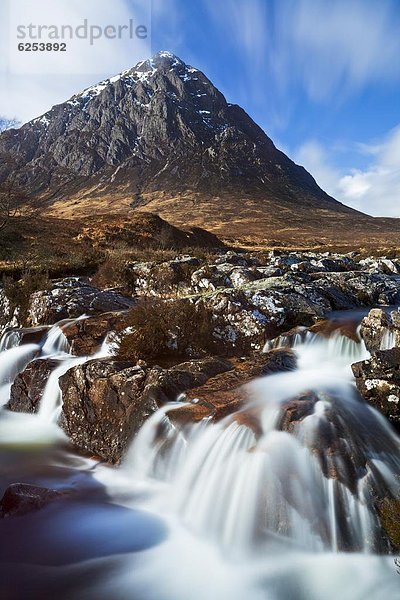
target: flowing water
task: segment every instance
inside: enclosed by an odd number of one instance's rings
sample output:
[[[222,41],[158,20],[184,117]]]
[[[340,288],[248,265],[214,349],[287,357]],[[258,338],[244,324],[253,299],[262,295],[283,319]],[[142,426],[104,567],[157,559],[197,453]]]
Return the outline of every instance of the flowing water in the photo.
[[[400,498],[400,446],[398,436],[383,417],[356,395],[350,364],[369,356],[364,344],[334,332],[327,338],[300,330],[297,335],[275,340],[274,347],[292,346],[298,358],[298,370],[263,377],[246,386],[247,404],[240,410],[216,423],[211,417],[193,426],[177,426],[172,411],[185,405],[178,401],[165,406],[149,418],[131,445],[120,467],[113,468],[73,454],[57,422],[63,406],[57,379],[70,368],[90,358],[71,356],[63,330],[57,325],[44,332],[38,344],[24,344],[21,332],[7,332],[0,343],[0,394],[5,405],[13,378],[33,359],[55,358],[57,363],[46,385],[37,415],[15,414],[3,409],[0,415],[1,488],[18,480],[61,489],[72,488],[78,492],[78,501],[54,504],[32,515],[0,521],[0,590],[6,598],[63,598],[185,600],[215,599],[322,600],[400,598],[400,582],[390,544],[380,524],[378,506],[382,498]],[[113,347],[107,340],[95,357],[107,356]]]

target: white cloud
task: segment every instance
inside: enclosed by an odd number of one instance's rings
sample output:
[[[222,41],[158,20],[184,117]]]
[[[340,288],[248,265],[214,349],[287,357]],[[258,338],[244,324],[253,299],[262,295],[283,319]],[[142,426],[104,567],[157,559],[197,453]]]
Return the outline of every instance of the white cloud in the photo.
[[[385,216],[400,217],[400,125],[387,134],[379,143],[363,144],[358,145],[359,151],[372,157],[369,163],[365,169],[342,169],[334,166],[336,156],[316,141],[309,141],[302,145],[295,154],[295,160],[312,173],[321,187],[331,195],[340,201],[360,211],[376,216]]]
[[[43,113],[56,103],[63,101],[81,89],[132,66],[141,59],[150,54],[150,3],[146,0],[84,0],[23,0],[2,0],[0,6],[0,113],[11,117],[16,115],[24,121]],[[60,31],[61,25],[76,27],[83,24],[87,18],[88,27],[125,26],[120,32],[121,39],[113,39],[103,36],[92,44],[86,39],[66,39],[67,51],[22,52],[18,50],[17,26],[30,24],[46,26],[56,25]],[[140,40],[127,29],[131,19],[134,28],[141,23],[149,28],[147,40]],[[36,41],[25,38],[25,42]],[[45,42],[52,41],[46,38]]]
[[[400,41],[399,30],[400,22],[395,2],[388,0],[337,0],[330,2],[324,0],[290,0],[276,3],[277,8],[270,48],[270,59],[271,69],[279,85],[286,89],[296,81],[302,85],[310,97],[315,101],[326,100],[333,102],[371,82],[394,81],[400,80]]]

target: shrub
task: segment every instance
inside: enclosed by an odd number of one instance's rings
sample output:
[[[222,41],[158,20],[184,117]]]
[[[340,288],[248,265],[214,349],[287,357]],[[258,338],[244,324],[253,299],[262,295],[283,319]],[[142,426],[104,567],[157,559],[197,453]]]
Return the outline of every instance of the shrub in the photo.
[[[7,276],[3,278],[3,289],[6,296],[10,303],[10,314],[12,315],[17,308],[19,311],[19,319],[22,326],[27,325],[29,310],[31,296],[34,292],[47,289],[49,282],[47,273],[36,271],[25,270],[19,280],[12,277]]]
[[[126,283],[127,270],[126,265],[126,259],[123,253],[114,252],[109,254],[104,261],[99,266],[95,274],[92,278],[92,283],[96,286],[102,288],[115,287],[123,285]]]
[[[146,298],[139,301],[135,308],[131,310],[126,324],[134,330],[122,340],[119,355],[120,359],[136,361],[140,359],[149,360],[176,355],[193,357],[211,353],[215,350],[215,342],[213,336],[213,321],[211,311],[205,307],[203,303],[195,304],[185,299],[167,301],[156,298]]]

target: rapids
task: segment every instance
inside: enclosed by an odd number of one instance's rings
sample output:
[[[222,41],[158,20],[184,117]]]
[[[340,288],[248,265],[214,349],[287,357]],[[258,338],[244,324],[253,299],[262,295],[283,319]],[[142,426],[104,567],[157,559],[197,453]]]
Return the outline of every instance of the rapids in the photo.
[[[120,467],[112,467],[74,454],[57,424],[62,407],[58,378],[73,366],[94,357],[73,357],[59,324],[44,330],[36,343],[24,343],[23,331],[6,331],[0,342],[0,492],[16,481],[78,491],[78,500],[55,504],[34,514],[0,520],[0,598],[57,598],[187,600],[243,600],[340,600],[400,598],[400,576],[379,520],[376,501],[385,496],[400,498],[400,446],[398,436],[384,418],[357,395],[349,365],[369,356],[362,341],[354,341],[334,331],[328,339],[301,330],[297,336],[275,339],[273,347],[292,346],[298,358],[298,370],[263,377],[247,385],[248,405],[217,423],[210,418],[192,426],[178,427],[170,416],[182,402],[168,404],[148,419],[130,447]],[[33,359],[57,358],[57,364],[47,382],[37,415],[11,413],[5,407],[14,378]],[[111,355],[112,344],[107,339],[95,357]],[[394,342],[386,339],[385,348]]]

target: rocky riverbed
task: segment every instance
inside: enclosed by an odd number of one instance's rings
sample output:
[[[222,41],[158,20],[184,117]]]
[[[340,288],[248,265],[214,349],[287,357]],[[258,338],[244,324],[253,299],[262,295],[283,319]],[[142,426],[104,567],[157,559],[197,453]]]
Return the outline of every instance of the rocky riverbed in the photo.
[[[172,259],[126,264],[126,280],[117,288],[99,288],[96,277],[57,279],[23,296],[19,287],[20,306],[6,285],[0,294],[3,326],[0,369],[0,457],[3,465],[0,528],[5,540],[20,539],[15,519],[26,519],[29,542],[35,550],[28,560],[18,544],[11,543],[14,563],[28,561],[71,560],[80,563],[80,555],[96,559],[100,546],[110,552],[131,552],[137,543],[142,550],[170,535],[174,545],[180,535],[164,532],[164,506],[190,530],[216,541],[224,552],[265,552],[269,562],[274,553],[300,548],[318,558],[323,551],[338,557],[349,551],[372,557],[397,554],[400,548],[398,508],[400,499],[398,430],[400,386],[400,261],[347,255],[306,253],[242,253],[226,251],[211,255],[177,255]],[[161,520],[154,538],[151,521],[140,543],[129,529],[137,516],[114,509],[120,503],[137,507],[137,482]],[[96,515],[102,513],[120,531],[118,544],[110,545],[97,526]],[[76,533],[68,535],[71,513],[90,535],[88,541]],[[52,542],[44,540],[49,514],[60,524]],[[64,570],[61,577],[65,589],[81,589]],[[388,562],[374,569],[392,586]],[[129,597],[137,582],[131,582],[121,598]],[[100,578],[105,560],[92,568]],[[36,574],[41,592],[49,585]]]
[[[290,347],[309,336],[329,337],[337,331],[357,342],[363,340],[373,357],[352,367],[361,394],[397,425],[399,417],[399,357],[393,347],[400,345],[400,312],[374,308],[363,320],[360,329],[356,331],[357,318],[350,316],[344,331],[342,323],[327,319],[338,311],[357,311],[380,305],[394,306],[400,304],[400,261],[386,258],[362,258],[354,253],[349,255],[292,252],[246,253],[226,251],[206,257],[177,255],[173,260],[129,263],[126,267],[129,278],[129,294],[126,286],[116,289],[100,289],[88,278],[68,278],[49,282],[46,289],[33,292],[28,299],[24,327],[21,322],[21,310],[2,290],[0,294],[5,348],[16,335],[22,344],[41,342],[48,327],[58,322],[71,354],[78,357],[94,356],[91,360],[76,365],[60,375],[60,385],[63,402],[61,424],[76,446],[114,462],[120,459],[129,441],[148,416],[164,404],[193,389],[203,400],[202,408],[191,412],[204,416],[213,412],[216,400],[209,382],[223,378],[227,404],[237,405],[235,389],[248,380],[264,373],[294,368],[295,359],[290,354]],[[39,349],[36,358],[14,380],[8,407],[12,411],[34,412],[38,410],[48,378],[57,365],[57,358],[41,356]],[[140,306],[146,322],[156,321],[148,334],[154,338],[157,354],[148,356],[148,347],[135,348],[135,353],[119,356],[118,348],[127,339],[134,339],[141,334],[133,316]],[[202,307],[198,322],[189,323],[189,334],[181,335],[184,325],[176,318],[185,306]],[[162,333],[158,322],[160,307],[168,306],[168,321]],[[199,347],[194,343],[199,327],[213,342]],[[109,357],[95,355],[106,339],[112,348]],[[279,352],[261,352],[280,346]],[[195,312],[187,318],[197,318]]]

